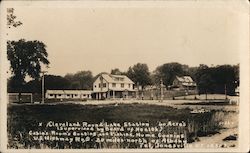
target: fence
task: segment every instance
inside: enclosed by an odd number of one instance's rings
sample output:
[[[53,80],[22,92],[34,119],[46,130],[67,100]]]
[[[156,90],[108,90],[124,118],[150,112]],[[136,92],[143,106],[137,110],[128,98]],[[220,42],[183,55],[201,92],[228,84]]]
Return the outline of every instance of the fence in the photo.
[[[173,99],[173,97],[176,97],[190,95],[195,95],[199,93],[195,90],[187,90],[189,91],[182,90],[178,91],[174,90],[168,90],[164,89],[163,92],[163,99]],[[154,90],[149,90],[143,91],[143,95],[141,91],[139,92],[139,96],[140,100],[142,98],[146,100],[150,100],[154,99],[154,100],[156,99],[157,100],[161,98],[161,94],[159,89],[152,89]]]
[[[33,97],[32,93],[8,93],[9,104],[10,103],[33,103]]]

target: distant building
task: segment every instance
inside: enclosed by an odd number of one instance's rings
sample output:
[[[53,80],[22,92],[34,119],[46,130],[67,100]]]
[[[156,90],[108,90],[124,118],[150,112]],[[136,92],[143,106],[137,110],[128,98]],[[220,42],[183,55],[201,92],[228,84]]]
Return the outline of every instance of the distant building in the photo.
[[[150,90],[156,90],[161,87],[157,87],[156,85],[148,85],[144,87],[144,88],[145,91]]]
[[[172,88],[179,90],[193,90],[195,89],[197,85],[196,84],[190,76],[181,76],[183,77],[176,76],[172,84]]]
[[[92,91],[90,90],[47,90],[46,93],[46,98],[49,99],[92,99],[92,95],[91,97]]]
[[[125,99],[135,97],[134,82],[130,80],[127,76],[123,75],[116,75],[106,74],[102,74],[94,81],[93,86],[93,97],[96,99],[106,99],[123,98]]]

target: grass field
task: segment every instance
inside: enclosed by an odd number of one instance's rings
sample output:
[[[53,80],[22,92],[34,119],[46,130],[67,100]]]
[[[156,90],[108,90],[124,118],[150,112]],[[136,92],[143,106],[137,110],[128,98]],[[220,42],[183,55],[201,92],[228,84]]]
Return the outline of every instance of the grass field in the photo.
[[[219,124],[223,119],[229,112],[217,111],[212,111],[200,114],[192,114],[190,109],[186,108],[179,109],[166,106],[153,105],[145,104],[121,104],[117,105],[111,104],[90,105],[70,104],[65,104],[49,105],[46,104],[42,105],[8,105],[8,128],[9,148],[41,148],[41,146],[34,144],[27,144],[32,142],[29,139],[28,134],[29,130],[34,130],[38,128],[38,123],[41,122],[55,121],[56,122],[81,122],[85,121],[91,123],[98,123],[103,121],[108,122],[116,122],[120,123],[127,122],[149,122],[152,124],[156,124],[160,121],[165,122],[169,120],[176,121],[184,121],[190,126],[186,128],[188,135],[187,139],[189,143],[193,142],[197,137],[201,136],[205,136],[217,133],[222,128]],[[78,146],[74,148],[85,148],[82,146]],[[60,148],[60,144],[59,146],[54,148]]]

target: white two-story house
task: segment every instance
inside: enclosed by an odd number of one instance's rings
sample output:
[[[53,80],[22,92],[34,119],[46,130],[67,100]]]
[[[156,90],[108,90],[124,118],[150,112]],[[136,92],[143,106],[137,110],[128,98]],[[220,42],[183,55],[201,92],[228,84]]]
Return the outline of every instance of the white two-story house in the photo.
[[[116,75],[106,74],[102,74],[94,81],[93,86],[93,98],[98,99],[110,99],[121,98],[126,99],[135,97],[134,82],[130,80],[127,76],[123,75]]]

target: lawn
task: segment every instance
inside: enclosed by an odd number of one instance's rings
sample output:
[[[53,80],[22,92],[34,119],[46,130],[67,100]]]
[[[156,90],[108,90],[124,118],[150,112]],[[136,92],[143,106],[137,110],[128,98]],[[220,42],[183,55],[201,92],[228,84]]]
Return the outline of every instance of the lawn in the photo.
[[[28,135],[29,130],[36,130],[39,128],[37,123],[42,122],[47,123],[48,121],[63,122],[81,122],[85,121],[89,123],[99,123],[103,121],[110,123],[115,122],[119,123],[128,122],[149,122],[152,124],[157,124],[159,121],[164,122],[171,120],[172,121],[185,121],[187,124],[186,130],[188,135],[187,139],[189,143],[193,142],[198,136],[205,136],[211,134],[217,133],[221,127],[220,127],[218,123],[221,120],[215,117],[216,111],[213,111],[200,114],[194,114],[190,113],[191,109],[178,109],[167,106],[161,106],[145,104],[122,104],[116,105],[112,104],[100,105],[89,105],[67,104],[61,104],[53,105],[46,104],[42,105],[8,105],[8,128],[9,148],[29,148],[33,145],[26,145],[30,142]],[[76,146],[75,148],[91,148],[91,146]],[[33,146],[33,147],[37,148],[41,148],[41,146]],[[64,148],[59,146],[53,147],[54,148]]]

